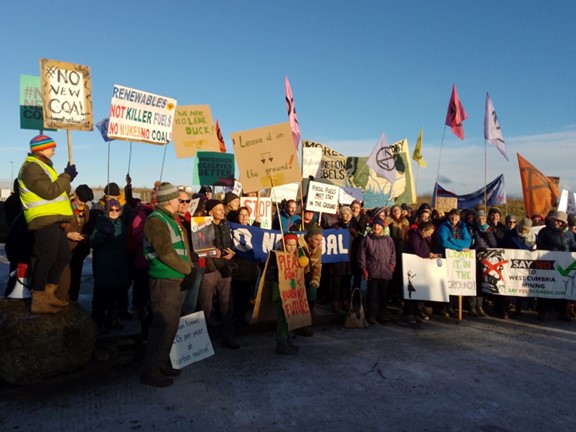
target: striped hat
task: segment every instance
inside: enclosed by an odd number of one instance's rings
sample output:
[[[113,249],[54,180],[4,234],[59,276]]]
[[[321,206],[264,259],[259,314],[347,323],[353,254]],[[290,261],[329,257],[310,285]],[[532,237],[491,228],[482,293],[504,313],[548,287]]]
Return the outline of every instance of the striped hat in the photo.
[[[56,144],[53,139],[45,135],[39,135],[35,137],[30,141],[30,150],[33,152],[37,152],[51,148],[55,148]]]
[[[178,199],[180,195],[178,189],[170,183],[164,181],[159,187],[157,193],[157,200],[159,205],[167,204],[174,199]]]

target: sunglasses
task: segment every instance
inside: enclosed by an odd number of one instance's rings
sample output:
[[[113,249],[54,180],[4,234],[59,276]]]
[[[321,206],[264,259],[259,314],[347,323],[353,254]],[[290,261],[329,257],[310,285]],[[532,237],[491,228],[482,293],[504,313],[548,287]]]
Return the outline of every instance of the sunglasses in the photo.
[[[189,204],[191,203],[191,200],[179,200],[179,203],[182,204],[184,203]]]
[[[107,211],[111,212],[115,212],[117,213],[121,211],[121,209],[119,208],[111,208]]]

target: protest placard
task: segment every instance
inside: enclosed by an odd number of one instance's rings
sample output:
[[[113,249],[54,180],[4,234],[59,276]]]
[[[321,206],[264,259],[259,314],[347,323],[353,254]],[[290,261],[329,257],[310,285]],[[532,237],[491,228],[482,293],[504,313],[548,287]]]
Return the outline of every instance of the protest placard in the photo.
[[[43,118],[43,103],[40,79],[39,76],[26,75],[22,74],[20,76],[20,129],[45,130],[54,130],[54,129],[45,128]]]
[[[434,208],[440,211],[448,212],[452,209],[457,209],[458,207],[458,199],[455,197],[436,197],[435,200]]]
[[[447,286],[446,260],[441,258],[435,259],[428,259],[422,258],[416,255],[403,253],[402,256],[404,296],[405,299],[427,301],[448,302],[449,298]]]
[[[291,330],[311,325],[311,316],[306,294],[306,290],[304,280],[304,269],[299,265],[298,258],[295,254],[277,251],[275,252],[278,271],[279,293],[281,298],[282,304],[289,330]]]
[[[214,225],[212,223],[212,217],[191,217],[191,239],[194,251],[201,257],[212,256],[216,254]]]
[[[162,145],[167,144],[172,138],[172,129],[176,104],[176,100],[174,99],[115,84],[113,88],[113,93],[110,110],[110,117],[108,127],[108,138]]]
[[[88,66],[47,59],[40,59],[40,72],[43,106],[43,123],[46,128],[83,130],[92,132],[93,126],[92,96],[90,70]]]
[[[181,317],[177,333],[170,352],[170,358],[173,369],[181,369],[188,365],[199,361],[214,355],[214,351],[207,329],[204,313],[202,310],[198,312]]]
[[[321,167],[323,152],[322,148],[318,147],[302,147],[302,177],[305,178],[312,176],[316,179],[321,179]]]
[[[446,249],[446,268],[447,288],[449,295],[460,296],[477,296],[476,275],[476,259],[474,250],[462,251],[457,251],[450,249]]]
[[[250,212],[249,222],[250,226],[255,220],[256,216],[259,216],[260,220],[260,228],[265,229],[270,229],[272,222],[272,202],[271,198],[267,197],[240,197],[240,205],[248,208]]]
[[[321,149],[322,153],[320,164],[315,180],[321,180],[325,183],[328,183],[339,186],[344,186],[347,175],[346,166],[346,157],[340,153],[323,144],[308,140],[303,140],[302,143],[303,154],[308,154],[308,149]]]
[[[319,212],[323,213],[334,214],[337,212],[340,187],[334,185],[321,183],[313,181],[310,181],[307,196],[306,210]]]
[[[210,107],[209,105],[186,105],[184,106],[178,106],[175,111],[174,124],[172,131],[173,135],[174,146],[177,158],[183,158],[194,157],[199,150],[210,152],[220,152],[219,142],[216,133]]]
[[[254,192],[274,186],[278,186],[299,181],[301,177],[300,169],[292,134],[289,122],[287,122],[274,125],[232,133],[231,135],[242,184],[245,192]]]
[[[298,200],[298,192],[300,183],[291,183],[280,186],[276,186],[271,188],[270,197],[273,202],[281,202],[284,200]]]
[[[232,187],[235,181],[234,177],[235,173],[235,159],[234,154],[216,152],[198,151],[195,166],[195,177],[199,183],[193,182],[201,185],[224,186]]]

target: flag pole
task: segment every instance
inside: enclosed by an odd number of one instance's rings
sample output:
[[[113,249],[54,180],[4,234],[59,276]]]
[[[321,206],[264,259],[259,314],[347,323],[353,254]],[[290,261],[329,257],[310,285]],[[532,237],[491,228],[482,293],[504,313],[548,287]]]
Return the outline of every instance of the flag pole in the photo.
[[[274,185],[272,176],[269,176],[270,180],[272,192],[272,199],[275,201],[276,205],[277,216],[279,221],[279,225],[281,234],[281,238],[283,247],[283,251],[286,252],[286,248],[285,244],[284,235],[283,229],[280,216],[280,210],[277,199],[276,200],[275,194]]]
[[[484,169],[484,210],[486,213],[487,209],[487,143],[485,139],[484,160],[485,158]]]
[[[165,158],[168,144],[168,141],[165,145],[164,150],[162,161],[160,175],[160,179],[159,177],[160,182],[162,182],[163,172],[165,162]]]
[[[445,139],[446,125],[445,125],[442,137],[441,144],[439,152],[439,159],[438,163],[437,174],[435,184],[435,189],[433,193],[433,195],[436,199],[437,195],[437,191],[439,176],[441,161],[441,157],[444,140]],[[436,204],[434,201],[434,206],[436,206]]]

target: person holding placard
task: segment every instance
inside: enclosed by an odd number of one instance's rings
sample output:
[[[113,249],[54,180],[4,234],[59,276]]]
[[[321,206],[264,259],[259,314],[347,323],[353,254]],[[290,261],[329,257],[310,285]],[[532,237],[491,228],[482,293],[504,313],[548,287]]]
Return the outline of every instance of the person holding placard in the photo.
[[[52,138],[44,135],[39,135],[30,140],[30,151],[21,168],[18,177],[20,194],[24,215],[28,228],[34,235],[34,254],[37,260],[32,273],[32,302],[31,309],[32,313],[58,313],[69,303],[58,298],[56,294],[61,274],[70,260],[71,255],[66,234],[61,227],[61,222],[73,222],[73,211],[69,201],[70,185],[77,174],[75,165],[68,164],[63,173],[58,175],[54,168],[51,160],[55,153],[56,144]]]

